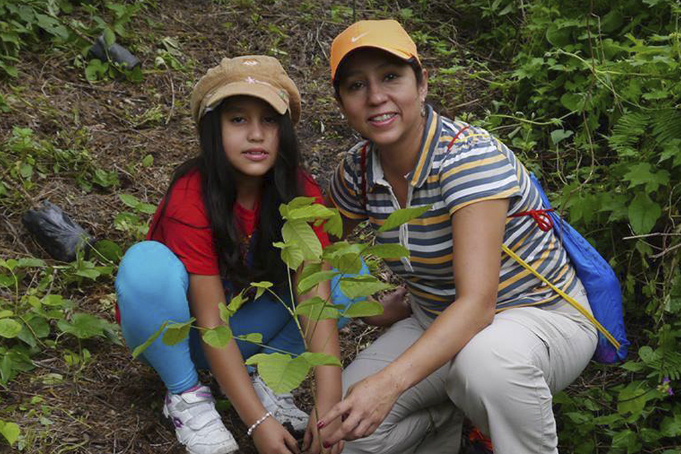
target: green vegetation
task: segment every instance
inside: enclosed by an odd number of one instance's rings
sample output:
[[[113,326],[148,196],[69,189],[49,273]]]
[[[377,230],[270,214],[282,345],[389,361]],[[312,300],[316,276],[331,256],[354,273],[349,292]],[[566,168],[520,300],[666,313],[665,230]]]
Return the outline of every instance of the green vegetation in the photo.
[[[681,384],[681,266],[681,54],[680,5],[678,0],[574,0],[420,0],[412,2],[369,0],[352,4],[283,1],[217,0],[210,7],[222,10],[216,26],[187,24],[188,17],[170,21],[159,1],[0,0],[0,225],[4,236],[0,252],[0,442],[28,452],[86,452],[88,440],[60,441],[56,429],[60,417],[88,428],[94,421],[67,412],[50,401],[54,388],[39,395],[14,393],[18,383],[53,387],[80,386],[93,363],[104,366],[112,342],[120,342],[112,318],[112,277],[123,249],[142,238],[173,166],[189,155],[193,129],[179,118],[188,118],[187,104],[194,68],[204,68],[224,54],[267,53],[292,64],[309,110],[301,125],[310,148],[320,139],[331,156],[328,163],[313,161],[326,172],[337,160],[336,153],[352,141],[333,104],[326,61],[330,39],[354,18],[398,18],[417,41],[429,74],[429,100],[444,114],[487,127],[511,147],[550,190],[555,207],[610,260],[623,285],[628,334],[633,343],[627,363],[610,366],[591,364],[577,383],[554,398],[562,453],[678,454],[681,443],[681,402],[672,394]],[[103,241],[72,263],[56,262],[18,243],[21,212],[38,201],[63,191],[62,201],[86,200],[70,215],[86,220]],[[304,361],[289,358],[256,358],[262,374],[286,388],[295,387],[319,357]],[[89,45],[102,34],[108,44],[119,41],[143,59],[143,69],[130,70],[88,56]],[[360,255],[385,253],[360,245],[342,244],[320,252],[342,270]],[[296,309],[312,316],[342,315],[326,302],[313,301]],[[297,227],[281,246],[291,266],[311,252],[294,248]],[[83,103],[53,104],[56,85],[85,96]],[[167,342],[187,335],[190,325],[166,326]],[[203,333],[212,344],[222,345],[231,334],[223,330]],[[329,275],[311,265],[300,285]],[[224,305],[225,320],[240,301]],[[187,147],[182,156],[171,154],[176,146]],[[38,79],[27,67],[41,67]],[[256,283],[257,291],[267,291],[267,283]],[[280,375],[293,364],[296,374]],[[60,71],[72,73],[49,80]]]
[[[467,32],[474,34],[475,49],[507,62],[509,67],[493,68],[487,64],[478,73],[487,80],[496,100],[478,120],[523,154],[525,162],[555,189],[555,199],[571,223],[588,237],[611,262],[622,281],[628,332],[634,343],[629,361],[620,366],[592,366],[585,375],[604,374],[610,378],[600,386],[575,387],[556,396],[563,451],[579,453],[608,452],[643,452],[678,453],[681,430],[681,404],[672,398],[674,385],[681,379],[681,122],[681,35],[679,27],[680,3],[674,0],[579,1],[566,3],[555,0],[521,2],[510,0],[455,2]]]

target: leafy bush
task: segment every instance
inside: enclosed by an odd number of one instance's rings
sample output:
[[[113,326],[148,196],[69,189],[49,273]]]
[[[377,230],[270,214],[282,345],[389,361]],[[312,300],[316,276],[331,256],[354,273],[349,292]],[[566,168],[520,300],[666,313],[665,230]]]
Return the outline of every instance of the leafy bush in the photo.
[[[677,453],[681,427],[681,405],[671,397],[681,378],[681,277],[679,266],[681,247],[681,113],[677,107],[681,94],[681,49],[679,27],[680,4],[674,0],[575,1],[567,4],[558,0],[515,1],[511,0],[456,2],[457,11],[465,17],[458,23],[477,26],[468,30],[482,49],[496,49],[496,58],[507,61],[510,69],[489,71],[489,87],[496,92],[497,101],[480,121],[523,155],[524,162],[555,189],[554,197],[570,222],[590,239],[617,270],[623,285],[627,326],[635,346],[629,362],[617,367],[592,367],[586,378],[597,381],[600,373],[606,381],[601,387],[575,388],[556,396],[560,416],[561,440],[567,453],[636,452]]]

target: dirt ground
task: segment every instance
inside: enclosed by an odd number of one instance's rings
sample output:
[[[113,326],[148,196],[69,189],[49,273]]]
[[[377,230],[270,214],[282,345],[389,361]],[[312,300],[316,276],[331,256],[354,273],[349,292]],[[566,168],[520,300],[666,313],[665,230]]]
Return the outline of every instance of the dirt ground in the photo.
[[[300,89],[303,98],[302,117],[298,130],[307,168],[324,188],[342,152],[356,142],[336,107],[329,81],[328,55],[331,38],[352,22],[351,1],[340,10],[330,1],[215,2],[204,0],[188,2],[176,0],[159,2],[133,20],[130,39],[120,41],[141,59],[146,74],[141,84],[118,79],[90,83],[72,63],[76,55],[72,52],[26,53],[19,64],[20,77],[2,83],[1,92],[13,94],[10,113],[0,114],[0,140],[8,140],[15,126],[31,128],[37,136],[63,147],[85,147],[100,169],[117,172],[120,185],[84,192],[68,173],[45,177],[36,188],[24,192],[24,203],[0,207],[0,257],[48,257],[23,227],[20,217],[26,209],[45,199],[55,202],[98,239],[108,238],[122,245],[131,245],[132,239],[113,227],[116,214],[127,210],[117,195],[131,194],[148,203],[157,204],[167,186],[173,168],[196,152],[197,143],[188,109],[190,89],[203,72],[225,56],[265,53],[279,57]],[[47,350],[36,359],[37,368],[10,382],[8,389],[0,389],[2,416],[19,424],[25,437],[25,453],[184,453],[161,417],[163,385],[150,368],[134,361],[126,347],[101,340],[87,340],[81,344],[92,353],[92,360],[79,371],[65,364],[61,348],[79,349],[79,344],[64,338],[59,349]],[[69,297],[83,310],[112,319],[113,284],[111,279],[92,284],[68,287]],[[486,96],[472,81],[462,80],[456,97],[445,104],[438,97],[429,100],[444,113],[454,116],[458,104],[477,110]],[[357,322],[342,330],[343,353],[346,363],[376,335],[375,330]],[[400,9],[398,2],[357,2],[357,18],[394,17]],[[173,38],[178,44],[180,69],[153,68],[164,38]],[[256,453],[235,411],[222,410],[227,427],[235,434],[244,454]],[[444,57],[435,55],[427,44],[421,48],[425,65],[433,68],[448,65]],[[310,395],[305,388],[297,394],[302,406],[309,408]],[[444,6],[432,13],[434,17],[456,17]],[[146,155],[153,156],[153,165],[145,167],[141,163]],[[452,49],[458,49],[457,36],[447,36]],[[37,395],[44,400],[39,406],[27,403]],[[427,21],[417,25],[427,30]]]

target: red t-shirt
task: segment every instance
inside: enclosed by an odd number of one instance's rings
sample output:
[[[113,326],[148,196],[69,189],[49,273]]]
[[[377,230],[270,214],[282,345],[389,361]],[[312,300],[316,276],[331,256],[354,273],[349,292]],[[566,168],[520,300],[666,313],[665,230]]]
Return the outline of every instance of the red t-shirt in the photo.
[[[219,275],[218,257],[215,249],[212,231],[203,201],[200,173],[195,169],[179,179],[172,188],[169,201],[163,217],[159,219],[164,201],[159,204],[146,239],[158,241],[166,245],[183,263],[188,273],[203,275]],[[251,211],[237,203],[234,208],[235,218],[246,235],[252,235],[259,221],[259,203]],[[323,204],[320,188],[310,175],[299,169],[298,178],[304,195],[315,198],[317,203]],[[323,247],[330,243],[328,236],[321,226],[313,227]]]

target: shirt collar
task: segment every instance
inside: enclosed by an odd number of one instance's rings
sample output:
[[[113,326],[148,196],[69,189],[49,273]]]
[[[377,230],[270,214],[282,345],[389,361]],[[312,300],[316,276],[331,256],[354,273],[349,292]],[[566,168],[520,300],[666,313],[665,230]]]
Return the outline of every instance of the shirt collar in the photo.
[[[420,187],[426,180],[429,174],[435,152],[438,146],[439,140],[442,130],[442,121],[440,115],[437,114],[431,106],[426,105],[427,115],[423,135],[421,139],[419,154],[416,166],[411,172],[406,175],[407,179],[413,187]],[[384,179],[384,175],[375,146],[370,141],[365,144],[366,150],[367,191],[371,191],[374,185],[378,183],[386,185],[388,184]]]

